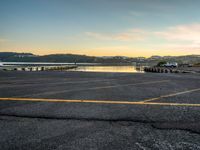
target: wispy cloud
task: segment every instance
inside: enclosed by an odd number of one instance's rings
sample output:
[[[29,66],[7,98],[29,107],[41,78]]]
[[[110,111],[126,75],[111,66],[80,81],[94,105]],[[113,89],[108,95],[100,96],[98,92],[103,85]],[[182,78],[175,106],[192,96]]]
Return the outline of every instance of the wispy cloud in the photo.
[[[200,24],[193,24],[189,25],[181,25],[173,27],[171,27],[164,31],[156,32],[155,32],[157,36],[158,36],[167,40],[172,41],[186,41],[194,43],[199,43],[200,45]]]
[[[145,39],[147,32],[140,29],[131,29],[133,30],[129,30],[125,32],[118,33],[112,34],[114,33],[104,33],[92,32],[88,32],[84,33],[89,37],[94,38],[101,40],[110,40],[125,41],[140,41]]]
[[[0,38],[0,43],[8,42],[10,40],[6,39]]]
[[[135,29],[125,30],[124,32],[114,33],[89,32],[85,32],[86,37],[89,37],[89,39],[116,41],[121,41],[126,42],[128,43],[122,43],[127,45],[119,46],[120,45],[114,46],[109,46],[107,42],[107,47],[100,47],[95,49],[98,50],[118,51],[122,50],[124,52],[125,51],[132,51],[136,52],[136,47],[141,50],[142,49],[152,49],[148,51],[152,51],[154,50],[165,51],[169,51],[174,52],[172,51],[183,52],[188,52],[199,53],[200,51],[200,23],[198,24],[181,25],[173,26],[160,30],[153,30],[141,29],[137,28]]]
[[[95,50],[106,50],[109,51],[118,50],[122,51],[120,50],[132,50],[133,48],[128,47],[130,46],[125,45],[121,45],[119,46],[113,46],[99,47],[95,48]]]
[[[164,31],[161,31],[155,32],[155,35],[159,38],[164,39],[166,40],[165,44],[161,45],[162,48],[166,49],[183,50],[192,51],[190,50],[197,52],[195,51],[200,51],[200,24],[192,24],[188,25],[180,25],[172,27],[170,27]]]
[[[130,11],[130,15],[132,16],[139,17],[147,15],[143,12],[134,11]]]

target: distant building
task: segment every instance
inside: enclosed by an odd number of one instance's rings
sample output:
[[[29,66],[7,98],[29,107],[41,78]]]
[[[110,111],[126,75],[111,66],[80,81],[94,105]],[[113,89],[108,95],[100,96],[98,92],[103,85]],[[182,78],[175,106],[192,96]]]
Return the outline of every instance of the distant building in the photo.
[[[36,56],[32,54],[28,54],[24,53],[25,54],[18,54],[13,57],[17,57],[22,58],[27,57],[34,57]]]
[[[145,61],[147,59],[144,57],[137,57],[137,60],[140,61]]]
[[[103,56],[100,58],[107,59],[113,58],[113,56]]]
[[[152,60],[155,60],[163,58],[161,56],[155,55],[156,56],[152,56],[148,59]]]
[[[173,58],[173,56],[163,56],[163,59],[168,59]]]

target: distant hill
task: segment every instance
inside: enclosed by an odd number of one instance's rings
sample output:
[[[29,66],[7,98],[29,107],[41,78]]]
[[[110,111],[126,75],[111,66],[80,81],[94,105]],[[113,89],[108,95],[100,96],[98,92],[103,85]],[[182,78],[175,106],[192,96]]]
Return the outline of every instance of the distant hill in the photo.
[[[30,60],[31,62],[31,58],[34,58],[34,60],[38,57],[30,53],[23,53],[9,52],[0,52],[0,61],[23,61]]]
[[[56,54],[40,56],[32,54],[33,53],[23,53],[5,52],[0,52],[0,60],[6,62],[92,62],[94,61],[94,57],[87,56],[83,55],[63,54]]]
[[[77,62],[86,63],[126,63],[131,61],[127,59],[124,59],[127,57],[114,56],[116,57],[98,57],[82,55],[70,54],[54,54],[41,56],[35,55],[31,53],[24,53],[6,52],[0,52],[0,61],[5,62],[60,62],[73,63]]]
[[[7,52],[0,52],[0,61],[9,62],[60,62],[73,63],[77,62],[82,63],[130,63],[134,62],[139,63],[143,63],[156,64],[160,61],[164,61],[162,60],[181,63],[188,63],[195,64],[200,63],[200,55],[177,56],[153,56],[149,58],[139,57],[133,57],[135,58],[120,56],[101,57],[89,56],[84,55],[68,54],[57,54],[45,55],[41,56],[35,55],[31,53],[25,53]]]

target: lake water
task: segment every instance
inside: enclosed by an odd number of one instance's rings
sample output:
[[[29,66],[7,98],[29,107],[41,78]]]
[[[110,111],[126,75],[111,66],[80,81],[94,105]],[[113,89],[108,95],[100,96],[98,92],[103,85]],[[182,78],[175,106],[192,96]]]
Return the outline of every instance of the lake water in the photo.
[[[80,66],[77,68],[69,70],[72,71],[77,71],[92,72],[120,72],[135,73],[142,73],[143,71],[139,69],[135,69],[137,68],[133,66]]]

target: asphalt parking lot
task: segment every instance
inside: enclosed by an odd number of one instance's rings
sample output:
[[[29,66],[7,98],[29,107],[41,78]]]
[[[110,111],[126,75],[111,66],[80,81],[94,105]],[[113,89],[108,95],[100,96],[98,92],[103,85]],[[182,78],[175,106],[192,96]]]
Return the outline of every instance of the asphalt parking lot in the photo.
[[[106,73],[84,72],[61,72],[53,71],[51,72],[0,72],[0,145],[1,149],[59,149],[92,149],[166,149],[200,149],[200,76],[197,74],[179,74],[127,73]]]

